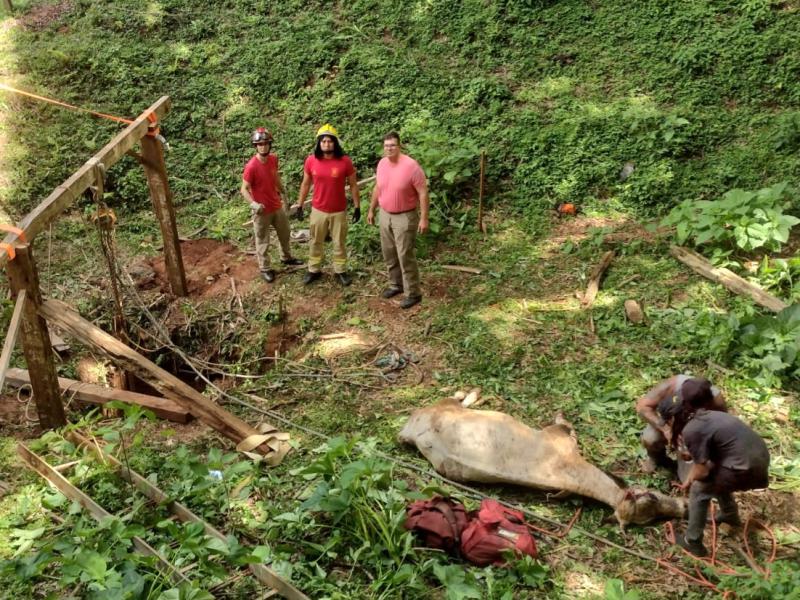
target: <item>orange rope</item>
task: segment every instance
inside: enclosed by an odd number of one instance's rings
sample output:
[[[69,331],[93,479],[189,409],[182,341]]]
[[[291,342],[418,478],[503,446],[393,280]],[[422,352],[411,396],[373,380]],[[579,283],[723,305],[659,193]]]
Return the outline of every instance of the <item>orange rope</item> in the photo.
[[[16,234],[17,238],[24,243],[28,243],[27,242],[24,230],[21,229],[13,225],[9,224],[0,223],[0,230],[5,231]]]
[[[573,516],[563,529],[559,532],[552,531],[537,527],[527,523],[528,528],[539,533],[560,539],[566,536],[573,527],[580,515],[583,508],[579,507]]]
[[[767,567],[760,567],[756,562],[748,541],[748,533],[751,523],[755,524],[769,535],[771,543],[771,550],[770,555],[766,562],[771,564],[775,560],[777,552],[777,541],[773,532],[769,527],[759,520],[749,517],[745,523],[743,533],[745,550],[752,563],[757,567],[757,571],[765,577],[770,577],[770,569]]]
[[[13,245],[5,242],[0,242],[0,249],[5,250],[10,260],[14,259],[16,255],[15,249]]]
[[[133,124],[132,120],[112,115],[91,110],[66,103],[61,101],[27,92],[12,87],[0,82],[0,88],[7,91],[66,108],[91,114],[95,116],[126,124]]]

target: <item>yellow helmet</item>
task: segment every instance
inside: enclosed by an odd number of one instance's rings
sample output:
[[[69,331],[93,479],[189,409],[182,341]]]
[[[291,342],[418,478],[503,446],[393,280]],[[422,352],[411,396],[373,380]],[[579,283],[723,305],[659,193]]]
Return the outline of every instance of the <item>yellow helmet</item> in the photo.
[[[330,123],[326,123],[320,127],[317,132],[316,135],[317,138],[324,135],[332,136],[338,140],[338,132]]]

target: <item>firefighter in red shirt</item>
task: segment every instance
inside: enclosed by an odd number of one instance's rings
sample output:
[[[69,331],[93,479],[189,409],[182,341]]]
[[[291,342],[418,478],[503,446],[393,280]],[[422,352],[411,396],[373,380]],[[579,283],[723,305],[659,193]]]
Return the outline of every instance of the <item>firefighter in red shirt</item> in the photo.
[[[278,171],[278,157],[271,153],[273,138],[270,132],[261,126],[252,133],[251,141],[257,152],[244,167],[241,195],[250,203],[255,233],[256,255],[262,276],[268,283],[275,280],[275,271],[271,268],[269,255],[270,227],[275,229],[282,251],[282,264],[287,265],[300,265],[302,261],[291,256],[290,245],[290,226],[283,202],[285,192]]]
[[[328,123],[318,129],[314,153],[306,158],[304,166],[304,176],[300,189],[296,212],[298,217],[302,218],[304,204],[313,182],[312,208],[309,223],[310,244],[309,248],[308,271],[304,278],[304,283],[308,284],[320,278],[326,236],[330,233],[333,243],[333,265],[335,276],[341,285],[348,286],[352,280],[346,269],[347,201],[344,183],[349,182],[354,209],[352,221],[356,224],[360,219],[360,200],[356,172],[350,157],[345,155],[340,144],[337,131]]]

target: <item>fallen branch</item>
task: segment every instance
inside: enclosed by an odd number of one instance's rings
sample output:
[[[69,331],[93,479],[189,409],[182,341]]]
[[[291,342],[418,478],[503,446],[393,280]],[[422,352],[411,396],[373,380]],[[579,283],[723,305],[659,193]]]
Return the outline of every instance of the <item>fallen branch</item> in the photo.
[[[594,269],[589,280],[586,291],[583,296],[582,305],[585,308],[591,308],[599,290],[601,281],[605,272],[611,263],[614,257],[614,251],[608,251]]]
[[[478,275],[482,273],[481,269],[471,267],[456,265],[441,265],[442,269],[450,270]]]
[[[695,272],[713,281],[722,285],[734,293],[751,298],[754,302],[775,312],[779,312],[789,306],[784,302],[776,297],[769,294],[756,285],[745,280],[726,268],[716,267],[709,261],[697,253],[686,248],[674,245],[670,247],[670,252],[676,259],[690,267]]]

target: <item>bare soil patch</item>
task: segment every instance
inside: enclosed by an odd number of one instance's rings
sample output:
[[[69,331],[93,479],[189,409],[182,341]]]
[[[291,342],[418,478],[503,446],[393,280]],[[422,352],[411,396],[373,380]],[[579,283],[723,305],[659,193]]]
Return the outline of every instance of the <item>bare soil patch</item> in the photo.
[[[72,10],[73,6],[71,0],[64,0],[53,5],[44,4],[33,7],[30,11],[19,19],[19,23],[24,27],[36,31],[43,30]]]
[[[249,291],[253,281],[258,279],[259,271],[256,258],[243,252],[230,243],[206,238],[181,242],[181,249],[189,294],[193,298],[206,298],[228,296],[232,293],[230,278],[235,278],[238,293],[243,294]],[[146,261],[155,272],[155,282],[161,291],[168,292],[169,288],[163,254]]]

